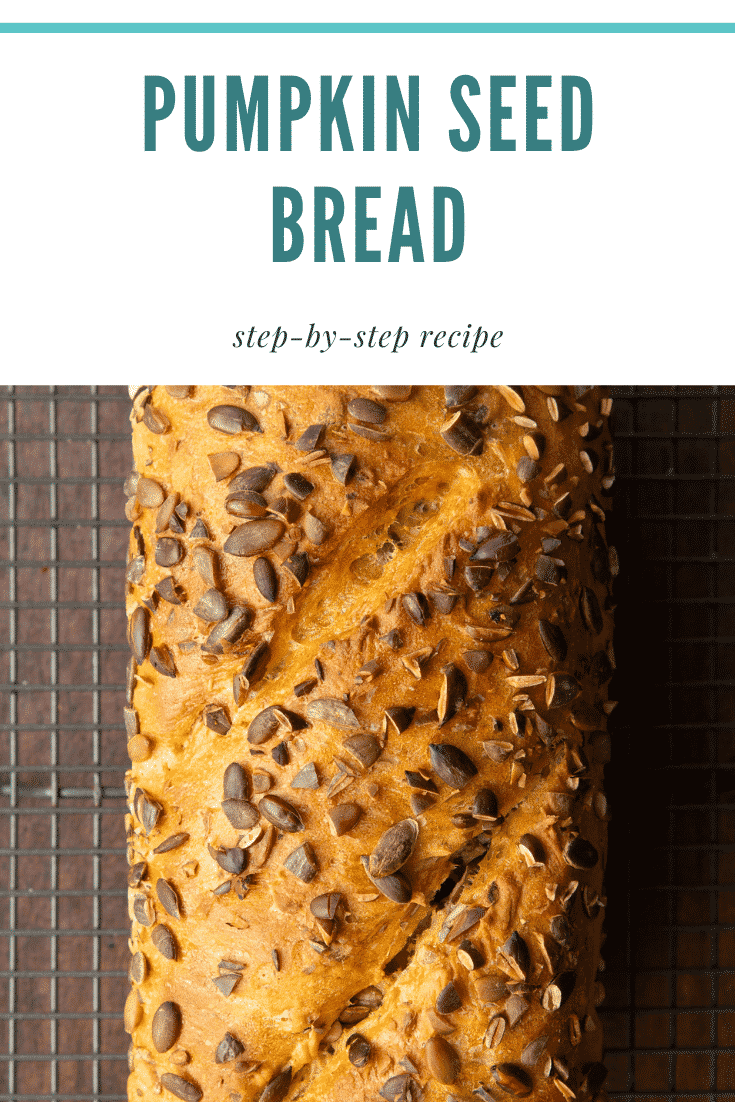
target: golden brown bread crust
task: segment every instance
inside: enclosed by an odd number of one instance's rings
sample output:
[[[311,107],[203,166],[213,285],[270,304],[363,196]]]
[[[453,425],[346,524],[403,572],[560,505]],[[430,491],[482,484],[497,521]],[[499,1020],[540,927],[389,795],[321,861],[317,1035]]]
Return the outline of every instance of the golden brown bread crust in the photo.
[[[607,755],[607,684],[612,673],[610,563],[602,523],[612,481],[608,398],[596,387],[161,387],[137,388],[132,417],[135,468],[127,484],[132,532],[127,603],[132,651],[126,717],[133,765],[128,775],[132,986],[125,1013],[132,1036],[129,1098],[135,1101],[158,1095],[211,1102],[359,1102],[363,1100],[590,1099],[600,1096],[602,1037],[597,1015],[607,810],[601,779]]]

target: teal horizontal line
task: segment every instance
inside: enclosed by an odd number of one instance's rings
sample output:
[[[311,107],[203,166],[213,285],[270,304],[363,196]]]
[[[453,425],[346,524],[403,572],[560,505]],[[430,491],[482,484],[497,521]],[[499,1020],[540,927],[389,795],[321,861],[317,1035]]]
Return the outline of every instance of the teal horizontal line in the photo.
[[[208,33],[282,34],[287,33],[310,34],[363,34],[368,33],[391,34],[431,34],[466,33],[470,34],[585,33],[599,34],[606,33],[735,33],[735,23],[686,23],[640,22],[616,23],[605,22],[493,23],[478,22],[458,23],[432,23],[292,22],[274,23],[270,22],[246,23],[233,22],[217,23],[90,23],[0,23],[0,33],[169,33],[173,34]]]

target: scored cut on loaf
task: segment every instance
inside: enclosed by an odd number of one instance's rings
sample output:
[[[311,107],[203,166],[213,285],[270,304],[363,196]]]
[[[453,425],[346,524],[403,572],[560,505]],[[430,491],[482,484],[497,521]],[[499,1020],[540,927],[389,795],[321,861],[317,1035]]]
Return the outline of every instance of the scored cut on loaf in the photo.
[[[131,536],[127,594],[130,649],[125,720],[132,767],[126,777],[132,963],[124,1023],[131,1034],[129,1098],[219,1102],[452,1102],[529,1097],[540,1102],[604,1099],[599,979],[608,811],[602,770],[609,757],[607,688],[614,669],[610,586],[617,567],[603,530],[613,479],[609,397],[599,388],[579,386],[204,386],[132,387],[134,468],[126,483]]]

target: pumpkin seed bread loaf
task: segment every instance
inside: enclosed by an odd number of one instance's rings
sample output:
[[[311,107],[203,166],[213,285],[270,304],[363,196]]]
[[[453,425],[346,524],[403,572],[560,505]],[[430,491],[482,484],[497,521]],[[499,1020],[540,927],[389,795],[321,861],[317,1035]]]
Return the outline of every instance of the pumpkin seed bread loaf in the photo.
[[[608,398],[598,388],[487,386],[132,387],[134,468],[126,484],[132,529],[127,594],[131,650],[125,718],[132,767],[127,776],[132,989],[124,1013],[131,1036],[129,1098],[218,1102],[469,1102],[517,1097],[546,1102],[604,1099],[599,980],[607,811],[602,769],[609,756],[607,687],[613,671],[610,586],[616,560],[604,537],[604,513],[613,481]]]

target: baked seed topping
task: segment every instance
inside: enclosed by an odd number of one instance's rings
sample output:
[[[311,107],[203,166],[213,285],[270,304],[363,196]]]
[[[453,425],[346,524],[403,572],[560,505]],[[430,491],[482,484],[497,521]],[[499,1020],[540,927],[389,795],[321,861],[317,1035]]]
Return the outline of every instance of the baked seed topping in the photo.
[[[358,1033],[354,1033],[347,1039],[348,1053],[348,1059],[353,1066],[360,1068],[366,1066],[371,1056],[371,1046],[365,1037]]]
[[[173,961],[177,959],[178,953],[177,945],[172,931],[165,924],[158,924],[153,929],[151,935],[151,940],[157,950],[165,959]]]
[[[352,830],[359,820],[362,813],[362,809],[358,804],[347,802],[348,803],[339,804],[333,808],[329,809],[328,814],[330,819],[332,832],[337,836],[342,836]]]
[[[314,490],[314,484],[310,481],[300,472],[286,474],[283,479],[285,488],[295,498],[300,501],[304,501]]]
[[[443,1036],[438,1035],[430,1038],[425,1047],[425,1053],[428,1067],[432,1076],[443,1084],[451,1084],[458,1078],[461,1068],[461,1062],[458,1054],[452,1046]]]
[[[258,1098],[257,1102],[283,1102],[290,1088],[292,1076],[292,1071],[290,1066],[272,1078]]]
[[[188,833],[179,833],[169,837],[152,850],[154,854],[161,854],[178,848],[184,844],[190,837]]]
[[[586,870],[594,868],[599,860],[599,854],[593,844],[580,836],[576,836],[570,839],[567,843],[564,850],[564,859],[571,866],[577,869]]]
[[[404,904],[410,901],[412,894],[412,887],[406,875],[401,871],[386,877],[373,878],[369,871],[369,860],[367,856],[361,855],[361,862],[366,873],[379,892],[395,903]]]
[[[181,1033],[182,1021],[180,1007],[174,1002],[168,1001],[159,1005],[153,1017],[151,1028],[151,1034],[154,1046],[159,1053],[165,1052],[172,1048]]]
[[[318,868],[315,854],[310,843],[305,842],[290,854],[283,862],[284,867],[304,883],[309,883],[316,875]]]
[[[160,902],[169,915],[176,918],[181,918],[181,913],[179,899],[178,895],[173,885],[167,879],[159,878],[156,884],[156,893]]]
[[[355,714],[350,707],[340,700],[329,698],[321,698],[310,701],[306,709],[308,719],[313,723],[322,723],[332,726],[345,729],[354,728],[359,728],[360,724]]]
[[[240,1041],[232,1034],[228,1032],[218,1046],[215,1055],[215,1062],[219,1064],[229,1062],[235,1059],[244,1052],[244,1047]]]
[[[507,1063],[502,1063],[490,1067],[496,1083],[506,1093],[516,1097],[527,1097],[533,1091],[533,1081],[530,1075],[523,1067]]]
[[[176,1074],[167,1072],[160,1076],[161,1085],[168,1091],[183,1102],[200,1102],[204,1094],[197,1084]]]
[[[260,817],[259,813],[256,807],[242,799],[230,798],[223,800],[221,807],[229,823],[236,829],[249,829],[257,823]],[[230,869],[226,871],[234,871]]]
[[[418,825],[414,819],[406,819],[391,827],[382,835],[370,857],[370,875],[378,878],[391,875],[399,870],[409,859],[417,842],[419,831]]]
[[[460,1009],[462,1005],[462,1001],[453,983],[450,981],[441,991],[437,997],[435,1007],[438,1014],[448,1014]]]
[[[470,782],[477,773],[477,768],[467,755],[457,747],[447,743],[442,744],[429,744],[429,750],[432,767],[441,779],[452,788],[460,789]]]
[[[223,545],[223,549],[226,553],[241,557],[251,557],[271,548],[280,538],[284,530],[283,522],[274,518],[260,518],[235,528]]]
[[[356,458],[354,454],[346,454],[336,455],[331,457],[331,468],[334,478],[342,485],[347,485],[353,475]]]
[[[211,408],[207,414],[207,421],[212,429],[227,435],[236,435],[242,432],[261,432],[260,427],[255,417],[245,408],[232,405],[222,405]]]
[[[297,810],[282,797],[275,795],[267,795],[262,797],[258,805],[258,809],[261,815],[279,829],[289,833],[304,831],[304,824]]]
[[[567,643],[564,634],[559,626],[541,618],[538,623],[538,629],[541,640],[547,652],[551,658],[558,662],[565,661],[567,654]]]

